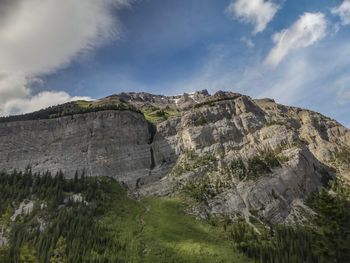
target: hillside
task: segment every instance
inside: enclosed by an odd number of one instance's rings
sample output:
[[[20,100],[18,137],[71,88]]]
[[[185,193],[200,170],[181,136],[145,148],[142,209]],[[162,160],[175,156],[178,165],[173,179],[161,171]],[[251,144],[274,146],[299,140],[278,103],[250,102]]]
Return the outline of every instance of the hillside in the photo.
[[[0,169],[4,171],[1,175],[1,229],[0,242],[4,262],[46,262],[55,255],[71,262],[250,262],[338,262],[347,262],[350,257],[350,206],[349,202],[350,156],[350,131],[336,121],[309,110],[281,105],[270,99],[255,100],[240,94],[222,91],[212,95],[205,91],[175,96],[164,96],[145,93],[123,93],[92,102],[79,101],[53,107],[25,115],[0,118]],[[23,261],[24,254],[33,261]]]

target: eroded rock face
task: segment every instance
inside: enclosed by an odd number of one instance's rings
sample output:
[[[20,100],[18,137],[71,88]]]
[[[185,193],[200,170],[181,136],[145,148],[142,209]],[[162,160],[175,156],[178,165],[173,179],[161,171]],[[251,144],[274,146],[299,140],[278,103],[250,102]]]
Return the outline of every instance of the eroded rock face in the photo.
[[[124,183],[133,191],[140,195],[168,195],[175,192],[188,182],[206,176],[208,169],[207,164],[174,176],[171,171],[189,150],[200,156],[210,154],[215,157],[216,177],[233,160],[238,158],[247,159],[255,156],[264,149],[270,149],[288,157],[287,161],[267,175],[263,175],[257,179],[233,179],[229,187],[209,200],[205,206],[194,208],[196,215],[203,216],[210,214],[242,214],[248,217],[254,211],[267,220],[275,223],[288,220],[298,213],[302,203],[311,193],[326,184],[328,179],[335,176],[335,170],[331,167],[333,155],[344,147],[350,147],[350,131],[338,123],[317,113],[297,108],[280,105],[269,99],[257,100],[235,93],[219,92],[211,96],[205,91],[172,97],[156,96],[145,93],[127,93],[115,95],[139,108],[150,106],[180,111],[177,116],[157,124],[155,135],[142,114],[128,111],[104,111],[46,120],[0,123],[0,168],[8,170],[15,169],[25,169],[29,164],[34,171],[61,171],[67,176],[73,177],[76,171],[83,172],[88,176],[111,176]],[[345,177],[350,171],[344,170],[340,174]]]
[[[229,214],[242,213],[247,216],[251,215],[251,211],[255,211],[260,217],[272,223],[278,223],[284,221],[294,209],[294,200],[304,200],[313,192],[324,186],[324,181],[327,180],[327,176],[331,176],[323,165],[318,162],[307,149],[301,149],[295,148],[290,150],[289,156],[292,158],[281,167],[274,170],[272,174],[263,177],[257,180],[240,181],[234,188],[223,193],[209,202],[207,214]]]
[[[230,100],[222,100],[184,112],[181,117],[175,118],[158,124],[158,136],[164,139],[167,145],[171,145],[179,159],[190,149],[200,156],[210,153],[216,157],[216,166],[227,166],[231,160],[238,158],[246,159],[255,156],[264,149],[270,149],[278,152],[289,159],[278,168],[274,169],[271,174],[263,175],[258,179],[233,179],[232,186],[207,201],[207,204],[194,207],[192,212],[200,217],[206,217],[210,214],[223,215],[241,214],[247,217],[251,216],[253,211],[261,218],[273,223],[277,223],[290,220],[303,219],[298,213],[302,207],[302,202],[313,192],[327,185],[328,181],[336,176],[336,172],[332,164],[332,159],[337,151],[350,146],[350,131],[338,123],[317,113],[297,108],[278,105],[272,100],[259,100],[255,101],[245,96],[235,96]],[[192,171],[185,171],[179,176],[168,175],[158,182],[144,186],[139,192],[144,195],[165,195],[172,194],[175,189],[179,189],[188,182],[199,179],[207,174],[210,167],[206,166]]]
[[[77,170],[81,174],[84,170],[85,176],[112,176],[134,188],[139,178],[152,176],[151,171],[152,162],[149,127],[142,114],[126,111],[104,111],[93,113],[83,114],[47,120],[29,121],[4,123],[0,123],[0,169],[11,170],[15,169],[20,170],[30,166],[34,172],[38,171],[42,172],[49,171],[54,173],[60,170],[68,177],[73,177]]]

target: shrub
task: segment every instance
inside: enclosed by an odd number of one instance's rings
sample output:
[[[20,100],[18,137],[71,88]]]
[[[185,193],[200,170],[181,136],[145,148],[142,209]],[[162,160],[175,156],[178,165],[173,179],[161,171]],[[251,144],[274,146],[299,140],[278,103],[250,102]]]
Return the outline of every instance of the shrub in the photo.
[[[206,175],[202,177],[202,178],[188,182],[183,188],[183,191],[198,202],[205,202],[216,195],[211,184],[209,175]]]
[[[197,126],[202,126],[208,123],[207,122],[207,121],[204,116],[200,115],[202,116],[200,116],[194,121],[194,125]]]
[[[241,158],[231,161],[230,166],[229,166],[231,171],[233,175],[238,177],[241,180],[245,179],[245,178],[247,174],[247,170],[245,165],[242,159]]]
[[[262,175],[267,174],[272,172],[272,171],[266,162],[259,156],[255,156],[249,159],[248,159],[247,163],[248,167],[248,171],[247,172],[249,177],[256,178]]]
[[[343,165],[350,166],[350,147],[342,147],[339,151],[335,153],[335,161],[339,164]]]
[[[270,149],[266,149],[268,150],[261,151],[259,154],[248,159],[244,162],[241,158],[233,160],[229,165],[230,171],[232,175],[237,177],[241,180],[248,179],[255,179],[259,177],[273,172],[271,170],[282,165],[280,164],[289,159],[283,156],[278,156],[275,151]]]

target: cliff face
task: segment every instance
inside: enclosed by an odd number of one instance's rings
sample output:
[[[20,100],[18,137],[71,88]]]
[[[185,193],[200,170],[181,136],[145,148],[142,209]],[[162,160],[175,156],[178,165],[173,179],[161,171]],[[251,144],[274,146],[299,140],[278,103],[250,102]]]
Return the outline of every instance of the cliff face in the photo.
[[[142,110],[154,107],[162,111],[177,111],[174,116],[156,124],[156,133],[141,113],[126,111],[103,111],[45,120],[0,123],[0,168],[8,170],[15,169],[24,169],[29,164],[34,171],[54,171],[62,170],[67,176],[74,176],[76,171],[84,171],[87,176],[111,176],[126,184],[139,195],[168,195],[185,188],[192,182],[197,186],[205,181],[210,193],[205,203],[193,207],[193,213],[203,218],[210,214],[242,214],[248,218],[254,210],[261,217],[273,222],[280,222],[288,220],[300,220],[299,211],[303,209],[303,201],[314,191],[326,185],[329,180],[337,175],[348,178],[350,169],[338,166],[334,162],[334,156],[345,148],[350,147],[350,131],[338,123],[317,113],[297,108],[280,105],[269,99],[255,100],[241,94],[220,92],[212,96],[205,92],[180,96],[168,97],[139,93],[120,94],[120,98]],[[264,151],[269,153],[275,163],[273,167],[261,167],[261,156]],[[232,163],[235,159],[246,163],[248,172],[238,175]],[[257,170],[251,170],[254,164]]]
[[[7,170],[22,169],[29,165],[35,171],[44,171],[48,170],[54,172],[61,170],[66,176],[73,177],[77,170],[81,174],[84,170],[86,176],[112,176],[129,185],[135,185],[138,178],[149,174],[152,163],[149,126],[142,114],[125,111],[105,111],[101,112],[90,113],[46,120],[0,123],[0,167]]]
[[[158,124],[155,143],[158,136],[175,150],[177,158],[177,163],[170,174],[166,176],[160,181],[146,186],[140,189],[140,193],[144,195],[165,195],[170,194],[179,189],[185,189],[190,183],[192,192],[201,191],[202,196],[207,194],[206,203],[193,207],[192,212],[200,217],[206,217],[211,214],[242,214],[248,218],[254,214],[259,217],[274,223],[286,221],[302,221],[305,208],[303,202],[313,192],[327,185],[329,181],[337,176],[348,178],[349,168],[340,169],[335,160],[335,156],[345,148],[350,147],[350,131],[335,121],[314,112],[298,108],[280,105],[271,100],[253,100],[248,97],[235,95],[229,99],[221,99],[214,102],[205,103],[198,107],[186,111],[180,116]],[[245,175],[239,178],[232,168],[232,161],[240,159],[247,163],[260,162],[263,151],[270,151],[279,164],[266,173],[259,166],[258,176]],[[210,158],[209,162],[203,161]],[[246,169],[251,169],[246,164]],[[191,150],[191,156],[187,155]]]

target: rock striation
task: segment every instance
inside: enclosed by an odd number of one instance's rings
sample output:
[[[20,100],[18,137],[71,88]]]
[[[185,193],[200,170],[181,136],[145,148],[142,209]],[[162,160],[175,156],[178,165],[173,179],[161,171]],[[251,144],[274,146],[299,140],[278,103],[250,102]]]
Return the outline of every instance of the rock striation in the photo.
[[[17,169],[22,170],[29,166],[35,172],[41,172],[50,171],[54,173],[60,171],[69,177],[73,177],[76,172],[83,173],[87,176],[112,176],[132,187],[138,179],[150,175],[152,160],[149,126],[142,114],[126,111],[104,111],[44,120],[0,123],[0,169],[10,170]]]
[[[44,120],[5,122],[0,123],[0,170],[25,169],[28,165],[35,171],[61,171],[66,175],[72,177],[77,171],[88,176],[111,176],[125,184],[138,195],[168,195],[180,190],[190,182],[199,180],[209,174],[224,186],[203,204],[193,207],[193,213],[200,217],[205,217],[211,214],[245,215],[248,219],[253,213],[271,222],[276,223],[298,218],[298,211],[303,208],[303,202],[312,192],[325,186],[332,177],[340,176],[346,179],[349,175],[349,169],[340,169],[334,162],[335,155],[350,146],[350,131],[339,123],[315,112],[303,109],[281,105],[270,99],[254,100],[247,96],[235,93],[221,91],[211,96],[206,90],[199,92],[170,97],[145,93],[124,93],[108,97],[104,100],[113,100],[113,98],[130,103],[141,112],[106,110]],[[257,178],[238,178],[227,173],[227,168],[233,160],[239,159],[248,160],[267,148],[285,159],[278,167],[274,167],[269,174],[262,174]],[[189,151],[199,158],[210,155],[212,161],[190,168],[181,167],[181,172],[174,176],[174,171],[181,166]],[[142,113],[146,109],[177,112],[165,120],[151,124],[147,121]]]

